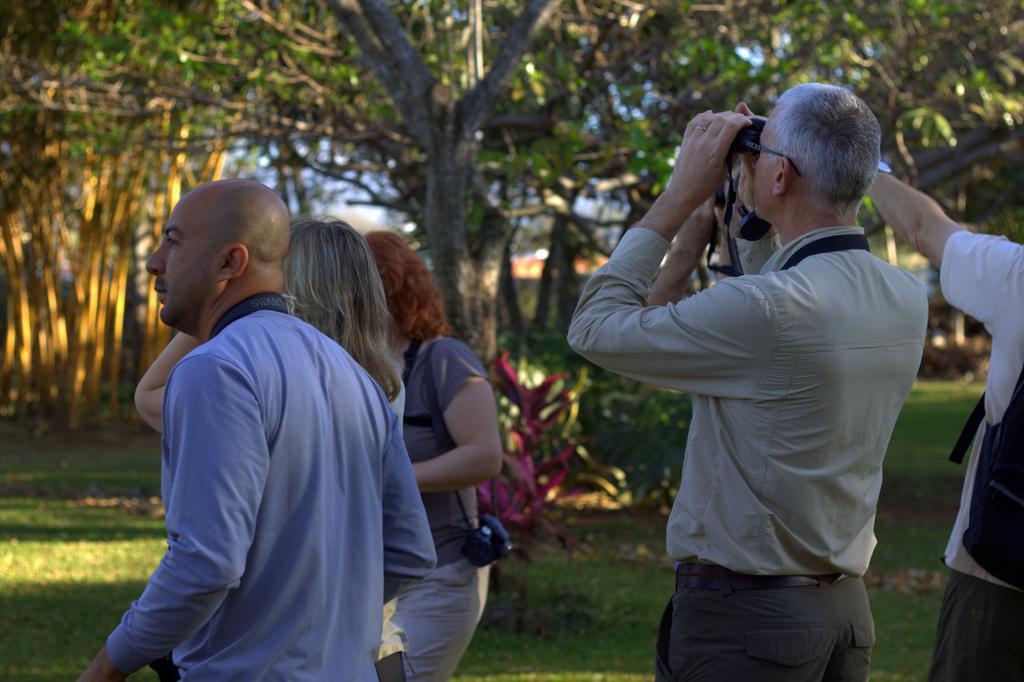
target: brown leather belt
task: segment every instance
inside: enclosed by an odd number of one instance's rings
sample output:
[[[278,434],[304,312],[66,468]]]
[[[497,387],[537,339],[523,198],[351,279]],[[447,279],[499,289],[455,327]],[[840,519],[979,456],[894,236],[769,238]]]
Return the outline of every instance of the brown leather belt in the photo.
[[[813,586],[820,587],[831,586],[843,577],[840,573],[821,575],[794,575],[790,576],[756,575],[737,573],[721,566],[711,564],[679,563],[676,567],[676,590],[683,588],[715,590],[727,593],[736,590],[770,589]]]

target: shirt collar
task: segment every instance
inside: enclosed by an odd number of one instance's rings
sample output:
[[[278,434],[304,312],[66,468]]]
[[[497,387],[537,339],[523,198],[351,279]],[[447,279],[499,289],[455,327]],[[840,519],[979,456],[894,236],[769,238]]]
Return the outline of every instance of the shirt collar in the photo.
[[[781,271],[783,266],[794,253],[802,247],[807,244],[832,235],[853,234],[864,234],[864,229],[856,226],[840,226],[820,228],[810,231],[799,236],[772,254],[762,267],[759,274],[764,274]]]

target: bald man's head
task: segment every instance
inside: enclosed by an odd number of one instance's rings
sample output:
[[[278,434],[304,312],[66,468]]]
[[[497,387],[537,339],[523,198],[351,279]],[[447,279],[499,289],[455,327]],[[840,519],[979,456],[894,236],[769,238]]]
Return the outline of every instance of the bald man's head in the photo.
[[[240,179],[230,179],[212,182],[201,186],[190,192],[180,201],[174,212],[185,211],[208,235],[213,245],[222,246],[237,242],[247,247],[252,264],[280,268],[287,252],[290,221],[287,207],[275,191],[255,181]]]
[[[157,278],[154,285],[163,306],[159,314],[165,323],[188,334],[199,335],[208,332],[227,307],[257,293],[281,291],[283,284],[283,261],[288,249],[289,219],[287,208],[277,194],[257,182],[246,180],[223,180],[200,186],[181,199],[170,214],[160,246],[147,261],[147,270]]]

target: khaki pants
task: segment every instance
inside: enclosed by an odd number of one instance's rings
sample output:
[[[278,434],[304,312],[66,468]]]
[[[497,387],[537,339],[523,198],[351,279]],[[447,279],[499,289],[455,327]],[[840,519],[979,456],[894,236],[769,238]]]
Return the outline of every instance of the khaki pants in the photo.
[[[489,567],[477,568],[464,558],[437,568],[421,580],[412,583],[399,594],[397,612],[407,637],[406,662],[407,679],[411,682],[442,682],[450,678],[470,641],[484,609],[488,587]]]
[[[977,680],[987,682],[1018,682],[1024,679],[1024,593],[1017,591],[953,570],[946,587],[937,630],[937,641],[928,677],[931,682],[966,682]]]
[[[673,596],[666,610],[659,635],[656,682],[702,681],[729,682],[752,680],[771,682],[864,681],[868,679],[870,668],[870,650],[874,643],[874,626],[863,581],[858,578],[845,578],[831,585],[741,590],[734,591],[690,588],[680,588]]]

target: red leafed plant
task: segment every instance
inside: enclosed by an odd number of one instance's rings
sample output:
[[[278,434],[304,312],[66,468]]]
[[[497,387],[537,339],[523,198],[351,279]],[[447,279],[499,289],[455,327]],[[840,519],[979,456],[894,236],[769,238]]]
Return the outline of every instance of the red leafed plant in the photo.
[[[496,514],[510,528],[530,532],[539,524],[561,537],[563,533],[542,515],[543,511],[557,500],[580,494],[584,490],[565,486],[576,464],[582,462],[580,447],[571,440],[571,427],[575,420],[580,390],[585,381],[585,375],[571,386],[565,373],[557,373],[542,379],[538,384],[530,388],[510,362],[508,352],[494,360],[493,373],[496,387],[507,400],[501,415],[506,439],[505,468],[503,475],[491,482],[481,483],[477,489],[481,512]]]

